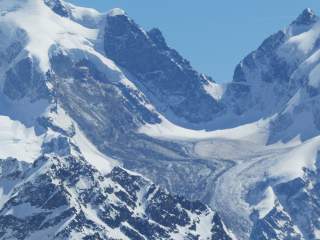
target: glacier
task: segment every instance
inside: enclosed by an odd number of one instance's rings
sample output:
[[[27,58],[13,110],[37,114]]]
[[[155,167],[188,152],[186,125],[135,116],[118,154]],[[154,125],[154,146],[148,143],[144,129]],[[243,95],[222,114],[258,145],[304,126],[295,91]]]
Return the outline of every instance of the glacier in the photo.
[[[276,239],[320,239],[319,206],[319,149],[320,113],[319,106],[320,20],[311,9],[306,9],[289,26],[266,39],[259,48],[243,59],[235,69],[233,81],[222,85],[195,70],[188,61],[168,45],[159,29],[143,30],[123,9],[114,9],[106,13],[73,5],[63,0],[0,0],[0,7],[0,203],[0,239],[37,239],[45,237],[52,239]]]

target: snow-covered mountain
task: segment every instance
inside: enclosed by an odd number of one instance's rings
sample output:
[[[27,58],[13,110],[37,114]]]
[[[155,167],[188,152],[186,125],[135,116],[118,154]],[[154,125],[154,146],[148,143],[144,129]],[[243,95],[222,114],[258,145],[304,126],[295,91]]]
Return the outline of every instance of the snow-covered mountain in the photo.
[[[305,9],[296,20],[291,23],[289,27],[284,30],[278,32],[267,39],[263,43],[258,49],[246,57],[237,67],[234,74],[234,81],[229,85],[225,98],[227,102],[231,102],[233,110],[239,114],[248,118],[247,121],[251,121],[274,116],[272,120],[270,137],[269,141],[272,143],[281,140],[287,141],[299,135],[304,140],[308,139],[317,135],[319,126],[319,112],[316,101],[317,97],[318,79],[316,71],[319,63],[318,50],[319,52],[319,19],[311,9]],[[307,125],[305,121],[309,121]]]
[[[231,239],[228,235],[225,228],[218,215],[206,206],[199,202],[191,202],[179,197],[174,197],[164,190],[142,177],[128,172],[116,166],[108,175],[103,175],[80,155],[76,156],[69,151],[79,151],[75,146],[70,145],[65,138],[60,137],[48,143],[48,148],[54,150],[51,145],[57,145],[60,151],[66,151],[59,156],[55,151],[47,153],[39,158],[32,164],[19,161],[15,159],[6,159],[1,161],[0,169],[1,173],[0,184],[1,188],[0,239],[142,239]]]
[[[0,239],[124,239],[311,239],[320,239],[319,208],[319,185],[320,111],[319,107],[320,21],[312,10],[306,9],[286,28],[266,39],[259,48],[251,53],[236,67],[233,81],[222,86],[209,77],[199,73],[176,51],[168,46],[159,29],[144,30],[121,9],[114,9],[105,14],[92,9],[78,7],[61,0],[0,0],[0,179]],[[226,228],[233,230],[235,237]]]
[[[198,73],[191,67],[189,62],[181,57],[175,50],[168,47],[162,33],[157,29],[152,29],[147,32],[142,29],[123,12],[119,13],[111,12],[107,17],[104,35],[104,50],[107,56],[114,60],[120,66],[134,76],[131,79],[142,89],[144,93],[152,102],[157,109],[174,121],[172,114],[181,121],[185,120],[190,123],[206,122],[212,120],[214,116],[222,110],[216,99],[213,98],[206,90],[206,86],[212,84],[212,81],[205,76]]]
[[[230,235],[218,215],[208,207],[198,201],[191,202],[181,197],[176,197],[144,177],[120,168],[121,157],[136,153],[149,141],[147,136],[138,138],[134,130],[146,123],[153,124],[161,122],[160,116],[141,91],[131,82],[117,65],[99,50],[100,38],[105,29],[105,21],[108,16],[90,9],[80,8],[59,0],[0,0],[0,51],[1,55],[0,64],[0,119],[1,123],[0,146],[0,239],[204,239],[231,239]],[[137,147],[129,147],[130,142]],[[154,146],[161,146],[161,141]],[[111,157],[100,152],[109,153]]]
[[[319,192],[317,180],[319,168],[318,162],[320,145],[319,138],[319,78],[318,73],[319,59],[320,20],[311,9],[306,9],[285,29],[278,32],[265,40],[259,48],[251,53],[236,67],[233,81],[224,87],[224,91],[218,103],[223,109],[208,125],[200,124],[207,130],[218,129],[214,131],[198,131],[174,125],[167,120],[155,125],[146,124],[139,131],[161,139],[177,141],[186,141],[191,145],[190,152],[207,161],[229,162],[231,164],[216,167],[222,171],[212,179],[206,178],[208,196],[203,199],[220,212],[224,221],[235,233],[239,239],[319,239]]]

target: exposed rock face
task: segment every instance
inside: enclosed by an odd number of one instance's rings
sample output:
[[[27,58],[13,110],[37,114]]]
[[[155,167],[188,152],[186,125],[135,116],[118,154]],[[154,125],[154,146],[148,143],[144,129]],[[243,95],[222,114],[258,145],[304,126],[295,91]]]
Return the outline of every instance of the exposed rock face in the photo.
[[[36,62],[35,64],[33,59],[27,58],[18,62],[13,68],[9,69],[6,73],[4,85],[3,90],[4,94],[12,100],[20,100],[27,97],[34,101],[40,98],[44,98],[48,97],[49,92],[45,84],[45,76],[38,71]]]
[[[264,216],[262,218],[253,220],[255,223],[251,235],[251,239],[317,239],[318,237],[319,220],[317,216],[319,216],[319,184],[318,182],[319,170],[318,167],[316,171],[311,171],[306,169],[303,177],[294,179],[290,181],[274,185],[273,187],[276,198],[273,208]]]
[[[251,240],[258,239],[265,240],[269,239],[282,240],[299,240],[304,239],[301,234],[299,229],[297,227],[292,221],[290,217],[284,210],[282,206],[278,203],[264,218],[257,221],[254,226],[250,238]]]
[[[188,197],[194,200],[204,199],[207,195],[206,190],[210,186],[205,182],[208,177],[213,178],[220,170],[223,165],[215,162],[210,163],[189,157],[183,147],[176,143],[156,139],[137,133],[137,129],[145,123],[156,124],[161,122],[160,115],[152,106],[150,101],[137,89],[129,86],[115,73],[97,61],[94,56],[87,54],[87,60],[79,60],[59,53],[51,57],[52,73],[48,74],[48,79],[55,87],[55,94],[59,102],[68,113],[79,125],[94,144],[103,152],[121,159],[126,168],[139,172],[171,191]],[[200,187],[196,184],[199,180],[204,183]],[[189,182],[189,188],[184,187],[185,182]],[[158,172],[164,172],[160,176]],[[189,167],[192,162],[193,168]]]
[[[48,6],[57,14],[64,17],[70,17],[70,12],[66,7],[62,1],[58,0],[44,0],[44,3]]]
[[[266,39],[258,49],[247,56],[236,68],[233,81],[222,87],[193,69],[189,62],[168,46],[159,29],[143,30],[119,8],[105,15],[90,9],[79,8],[61,0],[23,0],[19,1],[3,0],[0,4],[1,8],[9,7],[0,15],[0,119],[7,129],[0,131],[0,142],[9,149],[0,148],[0,153],[6,155],[0,163],[0,239],[200,239],[231,239],[220,217],[230,220],[242,239],[319,239],[319,165],[312,164],[318,141],[307,142],[302,155],[298,145],[284,144],[298,137],[303,143],[320,134],[320,78],[319,55],[320,37],[319,18],[308,8],[287,28]],[[266,144],[281,143],[273,148],[262,146],[257,150],[247,146],[255,141],[255,133],[249,132],[243,142],[241,129],[221,131],[211,139],[204,139],[203,145],[195,139],[167,140],[150,137],[138,131],[144,125],[164,124],[166,119],[196,129],[215,129],[235,127],[262,119],[267,123],[263,127]],[[283,168],[293,168],[288,177],[283,169],[277,175],[266,171],[282,160],[287,160],[286,152],[299,156]],[[21,146],[31,162],[18,161],[11,156],[21,149],[13,146]],[[219,215],[200,202],[187,200],[183,197],[209,203],[225,212]],[[46,21],[45,27],[35,24],[28,25],[25,16],[34,17],[40,21]],[[266,188],[272,189],[272,197],[263,195]],[[119,165],[106,173],[112,161]],[[219,88],[219,97],[214,97],[213,88]],[[125,169],[139,172],[143,177]],[[172,125],[175,130],[185,130]],[[214,201],[223,196],[223,201]],[[236,153],[225,152],[230,149]],[[303,174],[296,173],[303,169]],[[184,195],[179,197],[172,193]]]
[[[157,140],[137,133],[137,129],[145,123],[154,124],[161,122],[160,115],[148,99],[125,75],[110,59],[94,49],[97,39],[97,25],[100,21],[101,14],[92,10],[79,8],[59,0],[46,1],[27,0],[14,2],[1,2],[0,6],[10,8],[0,19],[0,67],[1,71],[0,90],[0,118],[9,124],[2,137],[12,137],[8,144],[26,142],[25,152],[34,151],[29,163],[25,162],[23,154],[20,158],[3,158],[0,163],[0,239],[178,239],[231,239],[218,214],[199,201],[189,201],[182,197],[172,195],[166,190],[141,176],[119,167],[107,170],[111,160],[120,165],[115,159],[107,159],[99,150],[121,159],[126,167],[137,169],[141,164],[155,171],[168,167],[161,162],[177,159],[187,155],[178,144]],[[39,15],[39,20],[46,20],[49,27],[55,30],[65,24],[69,26],[56,32],[51,31],[46,41],[40,43],[28,26],[21,27],[14,20],[16,15],[29,13],[30,9]],[[42,51],[33,52],[29,47],[36,38]],[[154,36],[160,44],[161,40],[155,31]],[[184,170],[183,161],[176,166]],[[50,18],[40,19],[43,12]],[[166,172],[172,174],[175,170],[171,169]],[[70,41],[69,36],[78,36]],[[31,25],[32,31],[38,25]],[[6,154],[11,156],[10,148]],[[167,175],[164,182],[171,176]]]
[[[173,113],[178,117],[193,123],[207,122],[213,119],[215,115],[222,111],[222,107],[205,91],[204,86],[208,81],[208,79],[194,70],[188,61],[184,59],[174,50],[168,47],[163,36],[158,29],[153,29],[147,32],[142,29],[132,20],[127,15],[123,14],[117,15],[109,14],[107,17],[104,35],[104,49],[107,56],[112,59],[121,67],[133,74],[135,81],[149,98],[153,100],[152,103],[170,118],[168,113]]]
[[[278,48],[286,41],[286,36],[284,32],[280,31],[263,42],[261,46],[255,51],[246,57],[235,69],[233,82],[228,87],[227,92],[225,97],[230,103],[233,108],[232,110],[238,115],[245,114],[253,109],[256,111],[267,115],[278,106],[282,106],[283,103],[288,100],[288,85],[290,74],[294,69],[289,67],[286,61],[277,55]],[[267,100],[266,96],[269,96]]]
[[[101,175],[98,171],[87,163],[81,156],[77,157],[69,154],[59,156],[52,152],[50,155],[42,156],[31,165],[12,159],[2,160],[0,167],[1,174],[0,186],[5,188],[0,207],[0,239],[38,239],[44,236],[48,239],[175,239],[179,237],[195,239],[216,239],[227,240],[231,239],[218,215],[200,202],[191,202],[179,197],[174,197],[167,192],[140,176],[130,174],[121,168],[116,167],[106,176]]]

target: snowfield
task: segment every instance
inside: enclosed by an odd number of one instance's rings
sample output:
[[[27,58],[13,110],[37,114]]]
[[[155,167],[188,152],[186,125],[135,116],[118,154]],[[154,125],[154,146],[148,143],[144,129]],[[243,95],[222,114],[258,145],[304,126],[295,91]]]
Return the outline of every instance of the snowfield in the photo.
[[[302,142],[297,138],[288,143],[283,143],[279,142],[272,145],[266,145],[264,140],[268,138],[267,124],[261,124],[261,122],[250,124],[232,129],[213,131],[197,131],[186,129],[173,125],[168,122],[153,126],[144,126],[139,130],[151,136],[160,138],[193,142],[194,144],[194,154],[204,159],[221,159],[235,163],[234,165],[223,173],[212,186],[212,194],[211,207],[220,212],[227,225],[235,234],[240,239],[247,239],[251,233],[252,223],[250,217],[254,210],[258,210],[261,218],[265,217],[275,206],[275,199],[273,191],[271,187],[269,187],[261,192],[261,197],[260,201],[253,204],[248,203],[247,198],[250,191],[255,187],[257,183],[272,180],[271,186],[287,182],[296,178],[303,176],[305,168],[315,170],[315,166],[320,148],[320,138],[316,137],[305,142]]]
[[[15,191],[23,196],[34,187],[41,189],[47,184],[55,190],[48,198],[41,196],[49,202],[58,193],[62,194],[58,200],[74,207],[77,217],[91,220],[111,236],[130,240],[130,234],[144,238],[150,233],[141,227],[148,223],[156,234],[161,233],[164,239],[184,239],[185,235],[191,233],[206,239],[218,235],[227,240],[234,239],[244,240],[251,239],[302,239],[311,240],[319,238],[319,198],[320,102],[320,20],[310,9],[306,9],[289,27],[271,36],[255,51],[247,56],[236,68],[233,82],[221,85],[198,73],[174,50],[168,47],[159,29],[146,31],[133,22],[122,9],[114,9],[105,14],[58,0],[0,0],[0,160],[1,165],[0,186],[0,217],[14,216],[27,221],[31,215],[41,213],[42,204],[37,208],[21,199],[20,204],[4,210]],[[213,211],[198,202],[189,202],[159,189],[151,180],[175,193],[209,204]],[[76,239],[94,232],[90,226],[82,226],[86,231],[70,232],[70,239]],[[35,239],[58,230],[52,229],[47,232],[35,231],[27,239]],[[156,220],[145,219],[147,210]],[[39,177],[42,182],[38,185],[31,181]],[[64,221],[62,229],[75,219]],[[109,200],[117,206],[104,206]],[[52,218],[63,210],[60,206]],[[97,198],[86,196],[89,191]],[[72,181],[64,177],[72,174]],[[120,170],[119,165],[131,170]],[[119,226],[111,228],[109,222]],[[50,178],[41,178],[42,174]],[[121,221],[127,216],[129,220]]]
[[[33,128],[28,128],[19,122],[11,120],[8,116],[0,116],[0,143],[1,147],[0,154],[0,158],[5,159],[10,157],[19,159],[28,162],[33,162],[41,153],[41,142],[42,136],[37,136]]]

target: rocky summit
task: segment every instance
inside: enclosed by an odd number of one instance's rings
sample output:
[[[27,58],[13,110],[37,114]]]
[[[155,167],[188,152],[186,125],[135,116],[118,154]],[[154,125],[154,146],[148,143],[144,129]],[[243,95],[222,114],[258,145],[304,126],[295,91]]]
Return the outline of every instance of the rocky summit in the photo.
[[[286,240],[297,239],[311,240],[320,239],[319,177],[320,123],[319,95],[320,91],[320,21],[315,12],[307,8],[285,28],[264,40],[260,46],[245,57],[235,68],[233,81],[220,85],[210,77],[196,71],[188,61],[169,45],[159,29],[146,30],[136,23],[125,10],[115,8],[104,14],[89,8],[79,7],[62,0],[0,0],[0,240],[73,239],[143,239],[254,240],[267,239]]]

